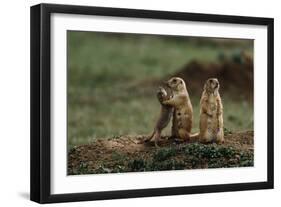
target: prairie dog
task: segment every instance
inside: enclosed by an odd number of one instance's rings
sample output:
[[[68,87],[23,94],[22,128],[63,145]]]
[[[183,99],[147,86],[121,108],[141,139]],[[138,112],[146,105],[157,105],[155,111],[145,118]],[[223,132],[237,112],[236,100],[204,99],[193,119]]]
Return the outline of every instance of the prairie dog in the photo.
[[[170,88],[164,85],[162,86],[160,86],[157,91],[157,97],[161,105],[161,111],[158,119],[154,128],[154,130],[151,136],[147,139],[144,141],[153,141],[155,142],[155,146],[158,146],[158,142],[161,137],[161,133],[163,129],[167,126],[170,121],[172,115],[173,109],[173,107],[166,105],[163,104],[163,101],[169,99],[173,96],[172,92]]]
[[[200,117],[199,130],[200,128],[199,137],[199,141],[205,143],[213,142],[213,141],[217,143],[222,143],[224,142],[223,119],[223,107],[221,99],[219,92],[219,81],[215,78],[211,78],[206,81],[204,86],[204,90],[201,97],[200,104]]]
[[[167,85],[171,88],[173,92],[173,96],[169,99],[162,102],[164,103],[162,104],[174,107],[173,118],[172,133],[172,137],[176,137],[181,139],[185,141],[189,141],[190,139],[190,135],[192,126],[193,116],[193,110],[192,106],[186,86],[184,80],[178,77],[172,77],[171,79],[167,81]]]

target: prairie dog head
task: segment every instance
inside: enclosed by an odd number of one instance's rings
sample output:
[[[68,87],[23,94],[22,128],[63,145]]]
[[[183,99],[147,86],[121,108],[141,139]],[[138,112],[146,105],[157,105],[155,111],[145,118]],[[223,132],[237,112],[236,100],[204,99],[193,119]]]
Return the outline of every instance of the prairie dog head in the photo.
[[[157,91],[156,92],[158,100],[161,102],[165,100],[171,99],[173,97],[173,93],[171,88],[166,85],[168,84],[163,84],[159,86]]]
[[[205,83],[204,88],[204,90],[209,93],[214,93],[216,95],[218,92],[220,86],[219,83],[218,79],[214,78],[212,78],[208,79]]]
[[[173,77],[167,81],[167,85],[175,92],[179,92],[186,91],[186,86],[184,80],[178,77]]]

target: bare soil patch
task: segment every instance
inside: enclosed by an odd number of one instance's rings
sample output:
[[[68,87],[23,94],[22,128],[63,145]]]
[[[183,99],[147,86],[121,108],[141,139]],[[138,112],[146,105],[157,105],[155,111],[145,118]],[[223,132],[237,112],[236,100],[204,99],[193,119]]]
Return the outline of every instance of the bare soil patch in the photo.
[[[141,171],[176,170],[207,168],[238,167],[253,166],[254,155],[253,142],[254,131],[251,131],[234,133],[226,132],[225,143],[221,145],[214,144],[201,144],[196,142],[190,143],[179,143],[168,137],[162,137],[159,148],[156,148],[153,143],[142,143],[141,140],[145,139],[146,135],[132,136],[128,135],[120,137],[97,139],[92,143],[85,145],[77,146],[71,149],[68,154],[68,174],[112,173],[124,172]]]

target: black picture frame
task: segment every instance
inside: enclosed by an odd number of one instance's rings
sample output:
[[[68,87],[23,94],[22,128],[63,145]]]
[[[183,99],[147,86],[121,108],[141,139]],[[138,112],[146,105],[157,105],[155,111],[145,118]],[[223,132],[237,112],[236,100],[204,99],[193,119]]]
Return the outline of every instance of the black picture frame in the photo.
[[[274,19],[268,18],[205,14],[144,10],[79,6],[67,5],[45,4],[40,4],[31,7],[31,60],[30,58],[31,66],[31,150],[30,155],[31,159],[30,190],[30,199],[35,202],[44,203],[79,201],[126,198],[156,196],[203,193],[233,191],[251,190],[260,189],[272,189],[274,186],[274,150],[273,144],[274,120],[274,107],[273,99],[274,92],[273,63]],[[267,125],[268,129],[267,134],[267,181],[263,182],[256,182],[232,184],[209,185],[199,186],[177,187],[145,189],[97,192],[76,193],[72,194],[50,194],[50,173],[51,167],[50,158],[51,142],[50,144],[51,116],[50,111],[51,103],[51,99],[50,82],[51,78],[50,69],[50,31],[51,33],[50,16],[53,13],[59,13],[124,17],[173,20],[218,23],[231,23],[236,24],[259,25],[267,26],[267,39],[268,43],[267,54],[268,61],[267,66],[268,83],[267,86],[267,111],[268,115],[267,120]]]

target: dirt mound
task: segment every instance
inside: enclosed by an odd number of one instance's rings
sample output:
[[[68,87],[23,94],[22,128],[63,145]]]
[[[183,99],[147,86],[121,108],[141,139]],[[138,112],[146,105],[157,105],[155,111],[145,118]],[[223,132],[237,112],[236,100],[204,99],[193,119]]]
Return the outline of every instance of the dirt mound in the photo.
[[[220,85],[220,92],[222,96],[228,95],[234,100],[241,100],[241,98],[248,101],[253,102],[254,77],[253,64],[253,58],[250,56],[242,53],[238,55],[231,58],[215,61],[217,62],[201,62],[194,60],[188,63],[178,70],[178,72],[171,74],[160,80],[156,80],[148,77],[145,81],[141,81],[138,85],[143,91],[141,92],[154,94],[150,86],[157,87],[172,77],[176,76],[184,79],[186,83],[189,92],[191,96],[200,97],[202,92],[205,81],[209,78],[218,78]],[[131,90],[135,90],[135,85]]]
[[[226,142],[223,145],[211,144],[206,145],[198,143],[176,143],[175,140],[163,137],[160,143],[161,148],[156,148],[152,143],[144,144],[139,141],[147,137],[145,136],[125,136],[109,139],[98,139],[93,143],[72,148],[68,154],[68,174],[110,173],[122,172],[166,170],[188,169],[205,168],[230,167],[253,166],[253,131],[246,131],[248,132],[228,133],[225,137]]]
[[[197,61],[193,61],[184,66],[179,72],[172,75],[183,78],[186,82],[188,88],[191,93],[195,95],[200,95],[203,89],[203,85],[208,78],[217,78],[220,82],[220,90],[222,94],[230,92],[237,97],[237,96],[245,98],[252,102],[253,98],[253,59],[249,58],[242,62],[225,61],[218,63],[200,63]]]

